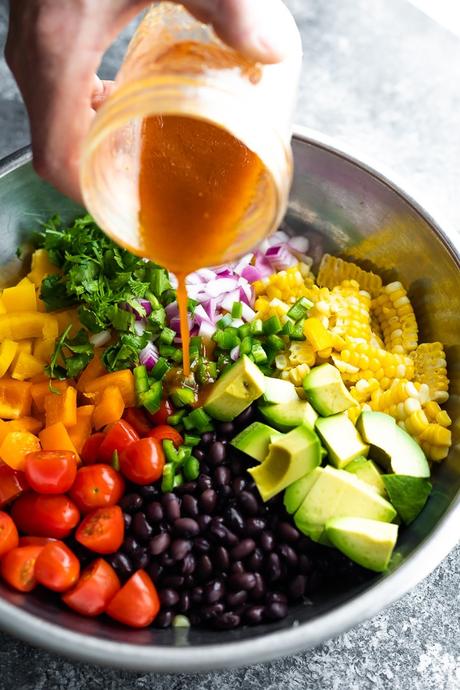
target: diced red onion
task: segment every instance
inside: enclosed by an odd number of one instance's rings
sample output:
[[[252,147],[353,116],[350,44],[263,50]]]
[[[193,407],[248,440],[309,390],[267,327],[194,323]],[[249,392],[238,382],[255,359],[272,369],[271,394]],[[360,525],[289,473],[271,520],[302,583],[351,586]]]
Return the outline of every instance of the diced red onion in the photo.
[[[237,361],[240,355],[240,347],[238,344],[237,346],[233,348],[230,352],[230,357],[232,360],[233,361]]]
[[[306,254],[309,248],[309,241],[307,237],[303,236],[296,236],[289,238],[288,243],[287,242],[289,248],[293,250],[302,254]]]
[[[204,296],[208,294],[208,287],[204,282],[199,284],[191,284],[187,286],[187,293],[189,298],[200,301],[200,296],[204,297]]]
[[[220,278],[229,278],[234,277],[234,274],[233,270],[225,266],[221,266],[221,267],[215,269],[216,276]]]
[[[159,358],[159,353],[156,347],[153,343],[149,342],[139,353],[139,360],[141,364],[146,366],[148,370],[154,367],[157,362]]]
[[[257,281],[262,278],[262,273],[258,267],[251,265],[247,265],[249,266],[244,267],[240,275],[249,282],[252,283]]]
[[[196,306],[194,313],[194,320],[199,326],[203,321],[207,321],[213,323],[215,319],[215,315],[211,318],[207,311],[202,304]]]
[[[204,282],[207,282],[212,281],[216,279],[216,272],[211,269],[206,268],[202,268],[195,272]]]
[[[255,317],[256,313],[251,307],[244,303],[242,305],[242,319],[247,322],[248,322],[252,321]]]
[[[255,266],[259,271],[261,275],[261,279],[271,276],[274,272],[274,269],[271,264],[267,259],[263,253],[257,252],[255,262]]]
[[[201,337],[211,339],[214,334],[216,330],[216,327],[208,321],[204,321],[200,324],[198,334]]]
[[[202,302],[201,305],[205,311],[207,315],[210,322],[214,323],[216,319],[217,301],[216,297]]]
[[[195,285],[200,284],[203,282],[200,276],[195,272],[195,273],[188,274],[186,278],[186,282],[187,286],[190,285]]]
[[[217,297],[223,294],[231,291],[238,287],[238,280],[235,278],[218,278],[211,281],[206,285],[206,292],[209,297]]]
[[[254,291],[252,287],[247,282],[240,281],[239,293],[240,297],[239,301],[240,301],[249,306],[252,306],[254,302]]]
[[[142,335],[145,331],[146,327],[146,323],[145,318],[141,320],[135,321],[134,325],[134,329],[137,335]]]
[[[281,245],[274,245],[268,249],[265,256],[269,262],[277,271],[284,270],[298,263],[298,261],[289,251],[286,244]]]
[[[165,311],[169,322],[172,318],[177,317],[179,312],[178,308],[178,304],[176,301],[169,304],[165,307]]]
[[[221,308],[231,313],[231,311],[234,303],[240,301],[240,290],[236,289],[231,292],[227,293],[224,297],[221,302]]]
[[[108,330],[104,330],[100,332],[95,334],[94,334],[89,337],[89,342],[96,347],[100,347],[106,345],[110,341],[111,337],[111,332]]]
[[[250,264],[253,258],[253,253],[249,253],[244,256],[238,261],[233,270],[236,274],[241,275],[243,270]]]

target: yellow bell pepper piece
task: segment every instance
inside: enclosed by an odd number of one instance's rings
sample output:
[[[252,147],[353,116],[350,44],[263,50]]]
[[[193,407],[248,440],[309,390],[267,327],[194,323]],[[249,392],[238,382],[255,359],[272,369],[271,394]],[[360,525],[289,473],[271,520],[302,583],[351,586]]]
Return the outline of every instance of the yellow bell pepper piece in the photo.
[[[1,297],[0,298],[0,314],[5,314],[6,312],[6,308]]]
[[[44,370],[44,365],[42,361],[37,359],[34,355],[25,352],[21,352],[18,356],[10,377],[19,381],[23,381],[43,372]]]
[[[30,311],[24,311],[5,314],[0,314],[0,341],[7,339],[22,340],[32,338],[56,338],[58,335],[58,323],[55,317],[48,314]]]
[[[27,277],[34,283],[39,286],[46,275],[59,273],[60,272],[58,267],[50,261],[48,253],[45,249],[41,248],[33,252],[31,259],[31,270]]]
[[[16,286],[3,289],[2,296],[3,303],[6,309],[7,313],[20,312],[35,312],[37,309],[37,304],[35,286],[28,278],[23,278]]]
[[[0,345],[0,377],[4,376],[12,363],[16,355],[18,347],[18,343],[6,338]]]
[[[56,342],[54,338],[49,339],[39,338],[41,339],[36,339],[33,348],[33,353],[36,358],[43,362],[48,363],[54,351]]]
[[[41,420],[31,417],[23,417],[19,419],[8,421],[0,421],[0,445],[8,434],[13,431],[29,432],[36,435],[43,428],[43,424]]]
[[[0,380],[0,419],[18,419],[21,417],[28,416],[30,412],[32,400],[31,391],[32,383],[14,380],[8,378],[4,378]]]
[[[23,471],[25,468],[26,457],[28,453],[41,450],[39,439],[33,434],[26,431],[11,431],[4,438],[0,446],[0,458],[13,469]]]
[[[304,325],[304,334],[312,347],[316,352],[325,350],[332,347],[333,343],[333,338],[331,332],[330,334],[319,319],[315,317],[310,317],[305,320]]]

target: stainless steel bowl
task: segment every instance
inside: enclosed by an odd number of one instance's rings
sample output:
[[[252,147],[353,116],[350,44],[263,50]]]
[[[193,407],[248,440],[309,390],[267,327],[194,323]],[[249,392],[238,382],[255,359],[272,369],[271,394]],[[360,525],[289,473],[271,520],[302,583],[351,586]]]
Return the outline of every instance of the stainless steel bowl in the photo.
[[[448,459],[434,472],[434,491],[423,513],[401,536],[391,570],[357,589],[316,606],[298,606],[292,609],[288,618],[281,623],[220,633],[197,630],[184,631],[128,630],[104,621],[83,619],[58,607],[49,599],[15,593],[0,585],[0,627],[32,643],[78,659],[135,670],[176,671],[201,671],[254,663],[297,652],[332,637],[374,615],[418,583],[447,555],[459,538],[460,506],[460,462],[458,450],[454,447]],[[293,141],[296,165],[295,177],[286,225],[297,233],[308,232],[315,252],[330,250],[358,259],[363,265],[378,268],[389,279],[399,276],[410,289],[410,296],[415,307],[423,341],[439,340],[446,344],[451,382],[450,413],[454,420],[454,444],[458,439],[460,392],[460,293],[459,254],[432,218],[406,193],[375,170],[318,135],[299,131]],[[30,163],[30,153],[27,148],[5,160],[0,166],[0,262],[4,267],[1,280],[7,281],[22,268],[15,258],[16,245],[26,239],[39,220],[59,211],[65,218],[76,214],[77,208],[35,176]]]

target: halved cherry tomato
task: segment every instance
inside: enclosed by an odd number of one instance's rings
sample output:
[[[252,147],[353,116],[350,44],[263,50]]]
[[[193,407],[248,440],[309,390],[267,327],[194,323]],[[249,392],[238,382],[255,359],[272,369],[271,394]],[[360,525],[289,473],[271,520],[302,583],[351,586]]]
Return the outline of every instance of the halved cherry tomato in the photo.
[[[144,570],[138,570],[126,583],[113,598],[106,609],[107,615],[120,622],[133,627],[139,628],[149,626],[158,613],[160,606],[159,598],[155,587],[151,579]]]
[[[109,506],[117,504],[124,492],[125,484],[123,477],[113,467],[103,464],[97,464],[80,468],[69,495],[83,514],[100,507]]]
[[[75,537],[77,541],[89,549],[97,553],[104,554],[108,554],[113,553],[119,549],[123,541],[124,535],[124,524],[122,511],[119,506],[109,506],[111,507],[100,508],[94,511],[85,517],[79,526],[76,532]]]
[[[2,559],[0,563],[1,574],[5,581],[14,588],[22,592],[29,592],[36,586],[37,582],[35,578],[34,572],[36,560],[44,547],[40,546],[25,546],[15,548],[8,552]]]
[[[146,485],[158,480],[162,475],[165,460],[162,445],[157,439],[151,437],[147,437],[132,443],[120,454],[120,470],[129,480],[137,484]]]
[[[32,546],[30,545],[39,546],[45,546],[50,543],[58,541],[57,539],[48,537],[28,536],[20,536],[18,544],[20,546]]]
[[[0,511],[0,558],[9,551],[18,546],[18,542],[19,540],[17,528],[12,519],[7,513]]]
[[[181,434],[173,427],[169,425],[160,425],[150,430],[149,437],[157,439],[160,443],[164,440],[171,440],[177,448],[183,444],[183,438]]]
[[[35,563],[35,577],[38,583],[53,591],[62,592],[67,590],[77,583],[80,571],[80,564],[78,559],[70,549],[62,541],[53,541],[44,546]]]
[[[155,425],[159,425],[166,424],[168,417],[173,414],[173,407],[171,403],[168,399],[162,399],[159,410],[154,414],[149,416]]]
[[[30,492],[19,497],[12,506],[11,515],[19,530],[33,536],[61,538],[68,536],[72,530],[79,522],[80,514],[75,504],[66,495],[49,495]]]
[[[120,588],[120,582],[113,568],[104,560],[100,558],[90,564],[82,573],[80,578],[75,586],[63,595],[62,600],[72,609],[83,615],[91,617],[97,616],[105,611],[106,607]]]
[[[0,508],[4,506],[14,499],[21,495],[28,487],[27,481],[23,472],[14,470],[6,464],[0,464]]]
[[[139,436],[130,424],[123,420],[120,420],[111,427],[107,431],[104,439],[99,448],[99,462],[111,463],[115,450],[119,453],[133,442],[139,439]]]
[[[31,488],[40,493],[47,494],[61,494],[67,492],[72,485],[75,479],[77,471],[77,458],[74,452],[68,451],[39,451],[28,453],[26,457],[25,472],[26,478]]]
[[[134,407],[130,407],[125,409],[123,416],[124,419],[133,427],[140,437],[144,437],[149,434],[152,428],[152,424],[148,422],[146,414],[143,409]]]
[[[98,432],[91,435],[85,442],[82,449],[81,454],[81,459],[83,464],[87,465],[91,465],[100,462],[99,451],[101,445],[105,438],[106,434],[103,432]]]

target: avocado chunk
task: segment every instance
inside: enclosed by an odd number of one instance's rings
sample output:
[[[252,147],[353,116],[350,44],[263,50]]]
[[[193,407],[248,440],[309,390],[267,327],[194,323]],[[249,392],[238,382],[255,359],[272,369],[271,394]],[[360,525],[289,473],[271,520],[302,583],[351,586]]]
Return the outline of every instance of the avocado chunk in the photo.
[[[268,455],[262,464],[248,470],[254,479],[263,500],[267,501],[298,479],[318,466],[320,461],[320,445],[318,437],[309,427],[302,425],[283,436],[273,441],[270,446]]]
[[[429,480],[425,478],[396,474],[383,475],[383,480],[390,500],[392,504],[405,524],[409,524],[416,518],[423,508],[431,492],[432,486]]]
[[[270,444],[282,435],[280,432],[260,422],[254,422],[244,429],[231,441],[231,445],[251,457],[260,462],[264,461],[268,454]]]
[[[296,512],[294,518],[295,523],[299,530],[315,541],[327,542],[327,535],[323,534],[326,522],[335,517],[363,517],[389,523],[396,517],[396,511],[389,502],[377,494],[377,492],[353,474],[326,465]]]
[[[275,404],[259,403],[259,409],[261,413],[269,423],[277,429],[283,432],[287,432],[291,429],[303,424],[313,429],[318,416],[314,409],[307,401],[300,400],[296,400],[283,404]]]
[[[376,490],[381,496],[386,497],[387,494],[381,472],[373,461],[361,456],[352,461],[345,467],[346,471],[353,473]]]
[[[337,469],[342,469],[351,461],[360,456],[366,456],[368,452],[369,448],[361,439],[355,427],[346,414],[342,413],[333,416],[317,419],[315,427],[326,447],[328,451],[330,461]]]
[[[252,402],[263,394],[265,389],[265,377],[258,367],[244,354],[240,359],[227,370],[213,385],[204,405],[205,411],[212,417],[220,421],[231,421],[250,406]]]
[[[281,379],[265,376],[265,391],[263,397],[264,401],[271,403],[287,403],[299,400],[299,397],[296,391],[294,384],[288,381]]]
[[[370,456],[387,472],[418,477],[430,477],[430,470],[427,460],[421,448],[411,436],[396,424],[395,420],[389,415],[379,412],[363,411],[357,421],[357,428],[366,442],[370,444]]]
[[[322,472],[323,471],[321,467],[317,467],[312,471],[305,475],[291,484],[286,488],[283,501],[286,511],[291,514],[295,513]]]
[[[398,525],[366,518],[348,517],[336,517],[328,521],[325,528],[327,537],[334,546],[352,560],[362,566],[372,571],[381,572],[386,571],[398,537]]]
[[[347,389],[343,381],[339,370],[331,364],[326,363],[313,368],[303,381],[303,386],[308,399],[316,411],[321,415],[326,417],[332,415],[345,411],[350,407],[356,405],[356,402]]]

